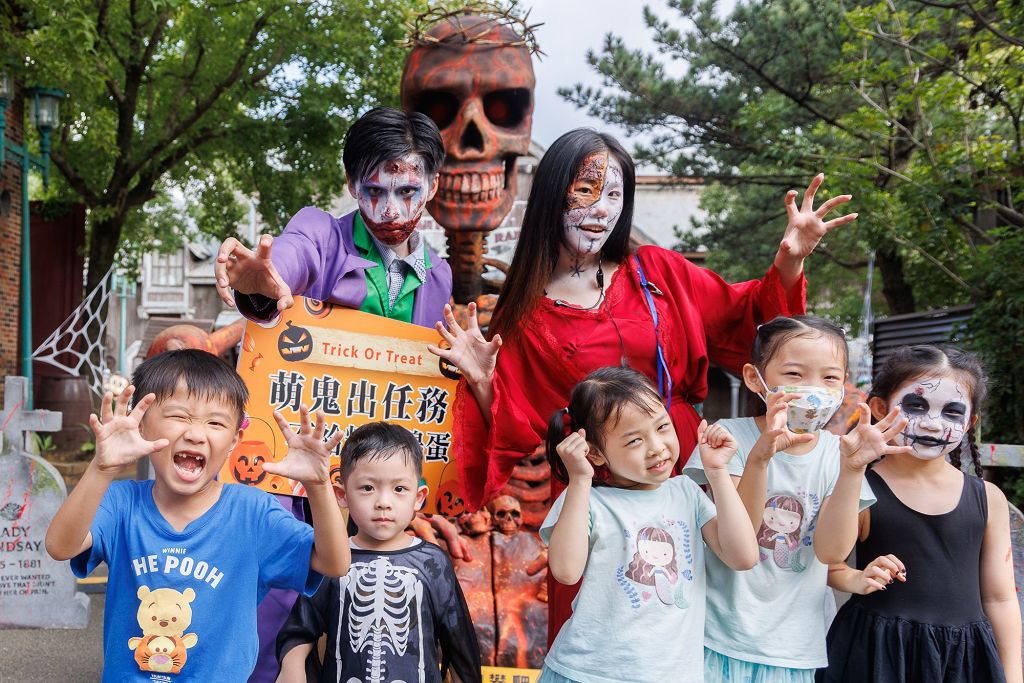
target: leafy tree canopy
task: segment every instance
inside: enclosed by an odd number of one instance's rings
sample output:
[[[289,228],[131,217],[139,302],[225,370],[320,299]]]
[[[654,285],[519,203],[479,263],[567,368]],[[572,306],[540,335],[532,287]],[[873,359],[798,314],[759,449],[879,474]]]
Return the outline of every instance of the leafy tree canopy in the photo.
[[[404,34],[403,23],[425,3],[391,0],[1,0],[0,41],[5,47],[4,62],[26,83],[41,83],[67,91],[60,129],[55,132],[52,159],[58,179],[52,196],[85,202],[89,209],[89,285],[101,278],[122,246],[121,258],[131,262],[157,242],[166,247],[178,245],[185,229],[180,210],[170,199],[183,193],[192,200],[189,209],[202,232],[219,238],[233,233],[246,214],[243,198],[254,197],[267,224],[280,228],[304,204],[338,195],[345,187],[339,152],[346,128],[360,113],[377,104],[397,104],[400,74],[406,51],[397,44]]]
[[[1024,4],[1013,0],[790,0],[742,1],[725,16],[712,0],[670,0],[671,21],[644,9],[655,52],[627,48],[622,40],[608,34],[601,49],[588,54],[589,62],[603,78],[602,88],[564,88],[561,95],[605,120],[647,135],[649,142],[635,150],[637,158],[677,175],[703,177],[709,184],[702,200],[708,215],[680,246],[708,246],[711,266],[734,279],[761,273],[778,244],[784,190],[803,186],[819,170],[827,173],[826,188],[852,194],[859,220],[830,236],[807,263],[812,308],[855,325],[869,254],[875,253],[881,287],[878,311],[896,314],[967,302],[979,304],[971,326],[974,346],[984,353],[993,377],[993,421],[998,438],[1024,443],[1024,415],[1016,398],[1024,388],[1024,280],[1019,275],[1024,245],[1024,167],[1021,118],[1024,113]],[[674,62],[684,65],[681,76],[668,67]]]

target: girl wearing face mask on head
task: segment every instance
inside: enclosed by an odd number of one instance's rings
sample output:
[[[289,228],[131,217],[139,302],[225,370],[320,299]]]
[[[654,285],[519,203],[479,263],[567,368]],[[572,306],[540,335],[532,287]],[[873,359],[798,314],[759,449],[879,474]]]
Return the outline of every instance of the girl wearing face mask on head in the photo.
[[[694,448],[700,418],[693,406],[707,395],[707,370],[711,362],[737,373],[747,359],[757,324],[776,316],[802,313],[805,305],[803,260],[828,230],[856,219],[855,213],[826,221],[827,213],[850,199],[849,195],[836,196],[814,209],[814,196],[824,176],[816,176],[798,206],[794,190],[786,196],[788,223],[774,263],[762,279],[729,285],[712,271],[693,265],[677,252],[652,246],[629,249],[635,181],[633,160],[613,137],[585,128],[568,132],[551,145],[537,167],[515,255],[485,339],[473,318],[465,331],[447,314],[448,328],[440,330],[452,348],[431,350],[461,368],[464,376],[456,399],[453,443],[466,505],[473,510],[494,497],[508,484],[515,466],[526,457],[538,458],[550,413],[565,405],[572,387],[597,367],[627,365],[649,377],[665,398],[681,447],[688,453]],[[550,581],[549,641],[569,615],[574,590]],[[527,523],[538,524],[543,510],[526,510]],[[562,485],[552,481],[552,495],[557,497]],[[532,489],[512,492],[531,498]]]
[[[975,681],[1021,683],[1021,616],[1015,591],[1007,500],[998,488],[982,479],[975,440],[976,416],[985,396],[985,378],[978,359],[953,347],[910,346],[897,349],[876,375],[868,403],[875,418],[900,408],[908,422],[892,439],[902,447],[871,468],[865,475],[879,501],[857,517],[857,570],[840,563],[830,567],[829,585],[856,594],[842,607],[828,634],[828,667],[820,680],[860,682]],[[976,477],[960,471],[963,450],[969,451]]]
[[[850,434],[841,438],[823,429],[842,402],[847,366],[847,347],[843,330],[817,316],[801,316],[776,319],[758,328],[751,361],[743,367],[743,379],[766,414],[751,417],[721,420],[717,423],[735,437],[739,448],[728,468],[757,534],[761,559],[750,572],[736,573],[714,557],[707,556],[708,604],[705,631],[705,681],[756,681],[760,683],[810,683],[816,668],[826,666],[824,630],[835,609],[827,584],[827,566],[816,559],[813,546],[820,537],[837,533],[836,524],[818,516],[821,510],[832,505],[831,498],[841,485],[843,469],[893,451],[885,442],[900,429],[895,411],[874,427],[865,420]],[[700,452],[694,450],[683,472],[702,484],[708,483]],[[863,484],[855,493],[855,505],[862,509],[875,502],[870,490]]]

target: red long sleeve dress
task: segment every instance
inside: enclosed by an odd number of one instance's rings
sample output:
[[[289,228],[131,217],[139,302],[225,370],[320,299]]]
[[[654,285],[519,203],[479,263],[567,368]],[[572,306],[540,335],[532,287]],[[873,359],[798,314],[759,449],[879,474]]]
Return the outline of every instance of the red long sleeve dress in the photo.
[[[455,406],[454,446],[465,504],[474,511],[496,496],[509,480],[515,465],[543,444],[551,414],[566,405],[572,388],[590,372],[601,367],[619,365],[624,350],[630,366],[657,382],[655,328],[632,255],[613,275],[606,292],[607,304],[588,311],[558,305],[543,296],[529,320],[522,321],[521,335],[500,349],[493,382],[494,396],[489,430],[465,382],[460,383]],[[671,416],[681,445],[676,475],[696,444],[696,430],[701,420],[693,406],[706,398],[708,368],[712,362],[736,374],[749,359],[757,325],[776,317],[802,314],[805,309],[805,282],[803,277],[786,292],[773,265],[762,279],[730,284],[711,271],[694,265],[677,252],[649,245],[636,252],[649,283],[660,292],[651,294],[659,317],[660,338],[672,381]],[[570,614],[576,588],[558,584],[549,578],[549,644]],[[552,478],[552,498],[565,488]],[[609,317],[609,308],[619,331]]]

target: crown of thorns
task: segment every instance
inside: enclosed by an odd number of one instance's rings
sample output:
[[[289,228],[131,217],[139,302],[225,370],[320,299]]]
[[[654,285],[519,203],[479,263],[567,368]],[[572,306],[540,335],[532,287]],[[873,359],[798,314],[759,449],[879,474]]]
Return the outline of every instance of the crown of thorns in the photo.
[[[408,34],[402,45],[408,47],[432,46],[456,42],[463,44],[469,43],[499,47],[525,47],[533,54],[543,56],[533,31],[543,23],[529,24],[530,9],[520,15],[518,3],[514,1],[508,4],[480,0],[466,3],[455,9],[436,7],[417,15],[413,22],[407,24]],[[444,22],[450,23],[456,30],[442,39],[429,34],[430,29]],[[497,39],[486,36],[494,31],[495,25],[510,28],[515,35],[516,39]],[[471,15],[484,16],[492,21],[467,26],[462,23],[463,18]]]

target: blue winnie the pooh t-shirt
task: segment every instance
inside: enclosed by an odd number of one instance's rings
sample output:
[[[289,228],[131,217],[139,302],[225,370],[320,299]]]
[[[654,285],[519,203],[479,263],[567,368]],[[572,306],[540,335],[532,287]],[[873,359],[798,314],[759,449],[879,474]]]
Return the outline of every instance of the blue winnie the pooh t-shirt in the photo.
[[[186,681],[245,681],[255,664],[258,645],[255,608],[269,588],[285,588],[312,594],[323,578],[309,568],[314,530],[296,519],[266,492],[241,485],[226,483],[216,504],[178,533],[158,511],[152,493],[154,481],[116,481],[107,490],[92,525],[93,546],[70,561],[74,574],[83,578],[104,560],[109,566],[104,622],[104,682],[176,683]]]

